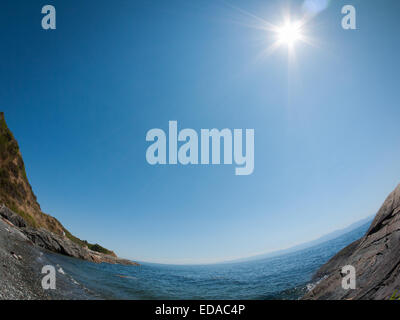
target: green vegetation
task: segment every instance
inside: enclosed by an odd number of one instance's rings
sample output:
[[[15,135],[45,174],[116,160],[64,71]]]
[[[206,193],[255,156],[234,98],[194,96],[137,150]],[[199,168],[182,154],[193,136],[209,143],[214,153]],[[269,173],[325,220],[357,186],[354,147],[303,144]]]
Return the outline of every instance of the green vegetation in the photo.
[[[24,188],[23,184],[17,182],[10,179],[10,171],[2,166],[0,169],[0,198],[6,205],[11,206],[12,203],[10,199],[14,199],[19,201],[23,201],[26,197],[26,191]]]
[[[63,229],[67,238],[82,247],[87,247],[92,250],[100,253],[114,255],[113,252],[97,244],[91,244],[72,235],[69,231],[65,229],[59,221],[53,217],[42,212],[27,178],[24,162],[20,154],[18,144],[8,127],[5,120],[4,113],[0,111],[0,204],[3,203],[13,211],[21,216],[25,220],[27,224],[34,228],[38,228],[42,227],[52,232],[60,234]],[[18,208],[29,208],[30,214]]]
[[[5,121],[4,114],[0,112],[0,154],[2,159],[4,160],[8,158],[8,156],[10,156],[14,155],[18,153],[18,145],[7,125]]]
[[[95,251],[100,253],[112,255],[114,253],[113,252],[103,247],[96,243],[97,244],[92,244],[86,241],[87,240],[82,240],[72,235],[67,229],[63,228],[64,231],[67,238],[68,238],[75,243],[83,247],[88,247],[90,250]]]
[[[390,298],[389,300],[400,300],[400,295],[397,295],[398,290],[396,290]]]
[[[11,178],[17,179],[21,176],[27,182],[25,167],[21,157],[18,157],[19,149],[18,145],[12,133],[7,126],[4,116],[4,113],[0,112],[0,162],[1,166],[0,171],[0,198],[6,205],[11,206],[13,200],[23,201],[26,197],[26,191],[23,184],[19,183]],[[17,158],[17,164],[13,163]]]
[[[4,161],[10,159],[10,163],[16,155],[17,157],[19,150],[19,146],[12,133],[9,129],[5,121],[4,114],[3,112],[0,112],[0,160]],[[18,159],[18,164],[17,168],[21,171],[23,177],[27,180],[25,168],[22,158]]]
[[[26,222],[29,225],[34,228],[38,228],[38,224],[37,223],[31,215],[27,213],[23,212],[23,211],[16,208],[15,205],[11,205],[10,208],[13,211],[21,216]]]
[[[86,245],[85,242],[74,236],[70,233],[67,229],[63,228],[63,232],[64,231],[67,238],[68,238],[75,243],[83,247]]]
[[[11,140],[12,142],[13,137],[5,122],[4,117],[0,115],[0,155],[2,160],[4,160],[8,158],[8,147]]]
[[[96,243],[97,244],[90,244],[85,241],[87,244],[89,249],[94,250],[92,251],[100,252],[100,253],[112,255],[113,253],[113,252],[103,247]]]

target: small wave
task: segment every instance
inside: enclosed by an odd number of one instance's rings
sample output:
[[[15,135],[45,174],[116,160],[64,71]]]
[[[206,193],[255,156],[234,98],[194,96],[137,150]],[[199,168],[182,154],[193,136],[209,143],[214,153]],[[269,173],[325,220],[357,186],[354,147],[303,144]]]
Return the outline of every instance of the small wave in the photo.
[[[314,289],[320,282],[328,277],[326,274],[325,276],[324,276],[317,281],[312,283],[310,283],[306,285],[307,291],[308,292]]]

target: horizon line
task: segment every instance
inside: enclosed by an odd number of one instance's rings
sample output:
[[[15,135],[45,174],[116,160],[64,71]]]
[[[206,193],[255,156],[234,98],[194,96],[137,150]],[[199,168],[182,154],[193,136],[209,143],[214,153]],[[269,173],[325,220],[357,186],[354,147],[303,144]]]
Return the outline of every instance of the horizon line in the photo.
[[[371,219],[372,221],[376,214],[377,213],[373,213],[363,217],[352,222],[343,227],[334,229],[326,233],[320,235],[312,239],[301,242],[284,247],[262,252],[263,253],[256,253],[240,257],[227,258],[222,260],[213,260],[206,262],[170,262],[166,262],[146,260],[134,259],[128,258],[129,260],[140,263],[149,264],[165,265],[182,266],[191,266],[208,265],[212,265],[230,263],[239,263],[246,262],[247,259],[252,259],[260,256],[260,260],[264,258],[261,256],[271,254],[278,253],[281,251],[289,250],[296,247],[301,245],[305,245],[311,242],[316,241],[321,238],[334,232],[343,230],[363,220]],[[293,251],[295,252],[301,250],[305,248],[299,248],[300,249]],[[330,239],[322,242],[324,242],[335,239],[336,238]],[[277,256],[285,254],[284,252],[283,252]],[[350,232],[357,228],[354,228],[348,232]]]

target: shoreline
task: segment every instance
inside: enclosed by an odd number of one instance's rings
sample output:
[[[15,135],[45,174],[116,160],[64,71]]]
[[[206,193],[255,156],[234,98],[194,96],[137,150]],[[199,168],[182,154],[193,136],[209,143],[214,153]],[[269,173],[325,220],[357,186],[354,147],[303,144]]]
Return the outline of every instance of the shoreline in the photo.
[[[0,218],[0,300],[52,300],[81,299],[85,300],[92,299],[96,299],[95,294],[89,291],[72,279],[67,276],[59,266],[54,266],[56,269],[56,290],[44,290],[41,284],[42,278],[46,275],[41,273],[43,266],[51,264],[46,257],[46,250],[34,245],[32,241],[17,228],[4,218]]]
[[[4,219],[4,221],[12,227],[16,228],[33,243],[37,246],[46,249],[51,252],[60,254],[96,263],[103,263],[129,265],[138,266],[139,264],[130,260],[121,258],[112,253],[112,255],[103,253],[89,249],[88,246],[77,244],[67,237],[65,233],[63,235],[59,235],[43,228],[33,228],[29,226],[25,219],[20,216],[3,204],[4,205],[0,205],[0,217]]]

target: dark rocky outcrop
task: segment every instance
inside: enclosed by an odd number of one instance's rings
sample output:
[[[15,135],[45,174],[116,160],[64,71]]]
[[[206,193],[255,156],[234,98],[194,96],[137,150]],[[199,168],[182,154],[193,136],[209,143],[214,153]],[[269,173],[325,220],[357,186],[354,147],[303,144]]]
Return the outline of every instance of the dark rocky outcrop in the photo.
[[[65,255],[78,258],[87,260],[91,260],[88,251],[84,248],[74,243],[70,240],[66,238],[62,238],[55,234],[51,233],[44,229],[38,229],[26,228],[21,231],[35,244],[47,250]]]
[[[0,216],[1,216],[9,221],[14,225],[17,227],[22,228],[28,227],[24,219],[18,215],[13,212],[4,205],[0,205]]]
[[[83,247],[73,242],[69,239],[65,237],[61,237],[44,229],[38,229],[26,228],[21,230],[33,243],[47,250],[69,256],[86,260],[97,263],[102,263],[102,262],[114,264],[135,265],[138,264],[129,260],[118,258],[118,257],[101,253],[91,250],[86,247]]]
[[[51,255],[46,254],[46,250],[34,245],[20,229],[12,225],[10,221],[0,217],[0,300],[88,300],[103,298],[98,294],[86,289],[83,285],[77,282],[58,265],[56,265],[56,290],[45,290],[42,286],[42,280],[44,276],[42,273],[43,267],[47,265],[53,265],[53,261]],[[13,313],[20,313],[20,308],[14,308]],[[3,301],[2,306],[5,306]]]
[[[4,113],[0,111],[0,215],[14,226],[20,229],[33,242],[39,246],[54,252],[95,262],[105,262],[114,263],[135,264],[130,261],[118,258],[115,253],[97,244],[91,244],[74,236],[55,218],[43,212],[28,180],[23,159],[19,147],[18,143],[13,134],[6,124]]]
[[[38,246],[53,252],[73,257],[86,260],[97,263],[102,263],[102,262],[114,264],[137,265],[137,263],[124,259],[119,258],[114,255],[105,254],[91,250],[88,248],[75,243],[65,236],[61,236],[43,228],[35,229],[28,226],[24,219],[3,205],[0,208],[0,217],[12,228],[18,229],[21,232],[33,243]]]
[[[343,249],[318,270],[313,279],[318,284],[304,296],[303,299],[374,299],[378,300],[385,299],[390,299],[395,292],[400,289],[400,184],[387,198],[374,219],[370,227],[364,236]],[[346,265],[351,265],[355,267],[356,271],[356,289],[343,289],[341,284],[342,280],[341,268]]]

